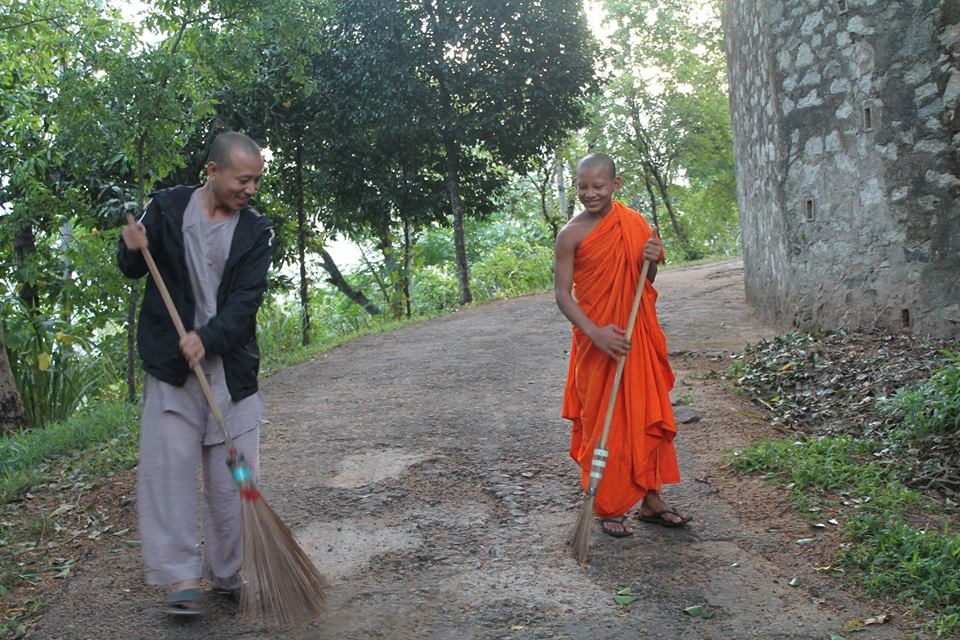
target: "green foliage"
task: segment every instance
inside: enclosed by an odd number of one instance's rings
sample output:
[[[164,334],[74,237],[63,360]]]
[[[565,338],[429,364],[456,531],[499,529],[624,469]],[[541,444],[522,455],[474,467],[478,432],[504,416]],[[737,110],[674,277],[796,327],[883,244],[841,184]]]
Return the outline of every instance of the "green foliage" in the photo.
[[[104,371],[103,364],[92,351],[90,343],[81,337],[68,333],[70,327],[68,322],[43,318],[27,311],[19,304],[9,305],[4,314],[4,332],[13,372],[30,424],[38,428],[63,419],[73,414],[85,400],[99,389]]]
[[[839,559],[856,581],[876,595],[893,595],[899,600],[936,614],[932,629],[939,635],[960,629],[960,576],[956,570],[960,559],[960,534],[953,533],[947,520],[941,528],[916,526],[917,511],[929,507],[920,494],[907,488],[897,480],[895,469],[874,460],[875,448],[865,442],[842,436],[819,438],[806,437],[793,441],[766,440],[732,456],[733,467],[743,473],[762,473],[790,489],[796,505],[804,511],[819,511],[821,505],[837,502],[850,516],[844,520],[844,532],[851,543],[842,548]]]
[[[906,440],[913,443],[932,439],[943,445],[945,440],[955,441],[960,435],[960,356],[944,349],[943,354],[946,358],[945,364],[926,381],[913,388],[904,389],[897,393],[889,404],[885,406],[885,410],[898,416],[901,420],[900,435]]]
[[[657,220],[668,256],[681,256],[685,262],[709,255],[730,255],[738,252],[739,238],[730,118],[726,87],[726,66],[719,16],[715,8],[697,0],[606,0],[602,3],[613,31],[605,57],[611,71],[603,96],[596,103],[590,137],[596,148],[616,156],[625,179],[620,198]]]

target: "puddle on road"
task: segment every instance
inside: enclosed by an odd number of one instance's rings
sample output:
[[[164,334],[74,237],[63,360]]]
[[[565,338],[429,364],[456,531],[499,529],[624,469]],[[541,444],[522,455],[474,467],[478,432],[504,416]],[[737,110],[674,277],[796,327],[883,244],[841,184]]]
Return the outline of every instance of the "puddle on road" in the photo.
[[[334,579],[350,575],[360,570],[374,557],[388,553],[408,550],[421,544],[420,536],[407,527],[397,526],[391,527],[372,520],[359,521],[319,522],[307,526],[297,531],[296,536],[298,541],[320,571],[326,576]]]
[[[385,449],[387,450],[372,451],[344,457],[334,477],[328,479],[323,483],[327,486],[338,488],[354,488],[376,483],[388,478],[400,475],[404,470],[413,465],[431,458],[434,454],[414,453],[400,449]]]

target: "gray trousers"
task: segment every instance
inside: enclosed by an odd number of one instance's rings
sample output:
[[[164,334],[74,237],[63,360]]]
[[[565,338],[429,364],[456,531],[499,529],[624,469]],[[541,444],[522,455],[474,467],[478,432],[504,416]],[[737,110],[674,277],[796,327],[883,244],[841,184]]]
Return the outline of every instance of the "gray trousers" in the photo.
[[[143,412],[137,489],[139,526],[148,584],[163,585],[206,577],[215,587],[229,589],[240,587],[239,573],[242,556],[242,530],[240,496],[226,463],[227,449],[218,433],[196,377],[191,374],[183,387],[176,387],[145,375]],[[257,394],[235,404],[230,400],[220,367],[213,367],[209,379],[235,444],[250,466],[255,481],[258,476],[259,426],[262,404]],[[203,505],[203,551],[201,555],[197,527],[198,504],[198,467],[202,467]]]

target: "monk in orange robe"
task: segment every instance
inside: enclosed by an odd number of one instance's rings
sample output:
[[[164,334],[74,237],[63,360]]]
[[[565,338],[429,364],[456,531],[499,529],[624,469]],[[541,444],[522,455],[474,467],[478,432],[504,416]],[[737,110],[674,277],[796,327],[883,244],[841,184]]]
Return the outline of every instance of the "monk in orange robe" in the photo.
[[[604,154],[590,154],[581,160],[577,169],[577,192],[584,209],[559,232],[556,243],[555,288],[558,307],[573,324],[573,341],[562,415],[573,422],[570,454],[581,467],[583,488],[588,488],[592,456],[601,434],[619,357],[627,353],[607,444],[609,458],[593,504],[605,533],[618,538],[633,534],[625,514],[640,502],[639,520],[671,527],[684,526],[691,519],[670,508],[659,495],[663,484],[680,482],[674,442],[676,430],[669,394],[675,380],[667,358],[666,341],[656,318],[654,279],[664,250],[642,215],[611,199],[622,183],[612,159]],[[644,260],[651,261],[641,304],[632,336],[624,335]]]

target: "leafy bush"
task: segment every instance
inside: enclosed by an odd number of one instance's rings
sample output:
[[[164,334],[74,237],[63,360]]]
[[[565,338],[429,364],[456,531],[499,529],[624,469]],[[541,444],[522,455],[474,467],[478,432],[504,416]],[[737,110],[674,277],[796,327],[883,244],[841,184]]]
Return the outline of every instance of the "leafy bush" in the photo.
[[[943,352],[947,359],[943,367],[939,369],[926,381],[913,388],[903,390],[896,394],[887,409],[900,416],[903,435],[912,440],[922,440],[932,438],[952,438],[956,440],[960,434],[960,356],[944,349]]]
[[[87,399],[99,392],[101,384],[107,377],[112,366],[109,360],[97,357],[97,351],[90,340],[70,333],[67,321],[47,318],[28,311],[21,304],[8,304],[4,319],[4,333],[11,366],[30,424],[35,427],[42,427],[52,422],[62,420],[73,414]]]

